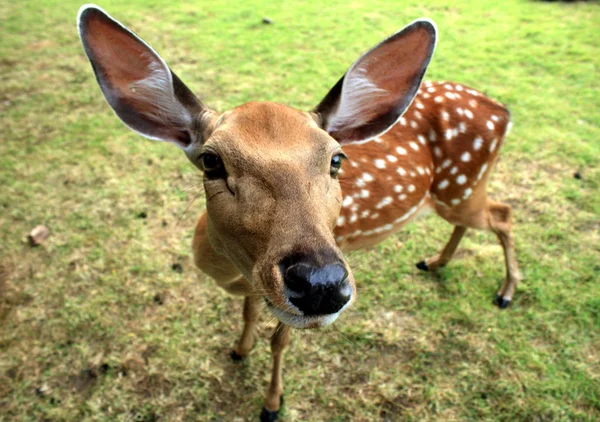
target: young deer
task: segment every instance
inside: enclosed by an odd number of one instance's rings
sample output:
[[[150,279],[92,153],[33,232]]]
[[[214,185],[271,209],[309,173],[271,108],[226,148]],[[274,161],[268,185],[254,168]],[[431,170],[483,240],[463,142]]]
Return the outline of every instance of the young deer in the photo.
[[[273,368],[261,420],[275,420],[282,400],[282,354],[289,337],[289,327],[314,328],[332,323],[356,298],[355,279],[341,252],[370,246],[389,236],[425,209],[431,209],[456,227],[448,243],[439,254],[416,265],[422,270],[434,270],[448,263],[467,227],[494,231],[504,248],[507,278],[495,301],[502,309],[510,303],[519,277],[513,250],[510,219],[511,207],[487,199],[486,181],[510,124],[508,111],[502,105],[461,84],[421,82],[436,45],[436,26],[429,20],[415,21],[362,55],[312,112],[305,112],[272,102],[250,102],[223,113],[214,112],[195,97],[151,47],[96,6],[82,6],[78,18],[79,34],[104,96],[119,118],[131,129],[150,139],[169,141],[182,149],[190,161],[203,172],[207,211],[199,218],[193,242],[195,264],[228,292],[245,296],[243,315],[245,326],[231,356],[236,359],[245,358],[253,347],[259,307],[264,303],[280,322],[272,338]]]

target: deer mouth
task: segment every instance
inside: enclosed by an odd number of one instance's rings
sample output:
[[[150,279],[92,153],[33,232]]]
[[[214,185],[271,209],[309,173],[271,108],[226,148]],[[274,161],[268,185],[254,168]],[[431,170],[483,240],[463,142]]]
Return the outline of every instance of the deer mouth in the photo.
[[[350,303],[350,302],[343,306],[341,309],[334,313],[319,315],[303,315],[299,313],[294,313],[275,307],[266,297],[265,299],[266,305],[270,312],[280,321],[285,324],[298,329],[311,329],[324,327],[334,322]]]

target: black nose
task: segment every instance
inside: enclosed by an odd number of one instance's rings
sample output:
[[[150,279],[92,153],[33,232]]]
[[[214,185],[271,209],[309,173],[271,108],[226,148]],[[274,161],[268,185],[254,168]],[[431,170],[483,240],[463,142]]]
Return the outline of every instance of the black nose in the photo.
[[[325,315],[338,312],[352,297],[352,289],[348,281],[348,272],[342,264],[338,263],[316,266],[304,261],[288,265],[282,264],[280,267],[283,275],[289,301],[306,315]]]

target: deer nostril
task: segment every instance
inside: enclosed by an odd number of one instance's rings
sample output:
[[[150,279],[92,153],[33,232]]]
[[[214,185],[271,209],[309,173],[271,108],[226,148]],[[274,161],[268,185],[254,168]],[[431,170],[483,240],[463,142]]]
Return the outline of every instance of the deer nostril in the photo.
[[[310,279],[315,267],[313,267],[303,263],[299,263],[289,267],[282,272],[284,276],[284,282],[287,288],[293,292],[303,294],[311,291]]]

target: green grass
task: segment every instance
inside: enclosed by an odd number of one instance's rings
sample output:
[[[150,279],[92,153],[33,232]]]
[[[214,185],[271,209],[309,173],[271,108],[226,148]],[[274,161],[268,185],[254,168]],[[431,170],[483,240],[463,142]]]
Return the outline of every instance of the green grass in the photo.
[[[518,258],[524,275],[511,308],[502,312],[490,304],[503,275],[502,252],[492,234],[470,231],[461,245],[458,258],[436,275],[418,273],[413,263],[436,253],[450,235],[451,227],[434,215],[418,221],[372,250],[353,254],[350,258],[359,286],[358,303],[329,329],[295,333],[285,360],[286,405],[282,417],[287,421],[456,420],[540,421],[600,419],[600,44],[600,8],[593,2],[481,1],[373,2],[245,2],[232,6],[225,2],[105,1],[100,5],[151,43],[185,82],[213,108],[224,110],[249,100],[276,100],[305,110],[313,107],[360,53],[418,16],[432,17],[439,25],[440,41],[427,78],[454,80],[482,90],[510,106],[515,124],[490,185],[491,197],[513,205]],[[241,328],[241,304],[194,270],[189,256],[193,226],[204,205],[200,198],[185,212],[201,185],[199,175],[176,148],[142,139],[127,130],[106,106],[76,36],[75,20],[79,2],[2,0],[0,10],[0,268],[0,420],[255,420],[269,375],[268,321],[262,325],[260,339],[248,362],[236,366],[227,355]],[[52,234],[43,247],[29,248],[24,237],[36,224],[47,224]],[[260,24],[264,15],[275,22],[271,25]],[[172,264],[181,263],[183,272],[172,271]]]

